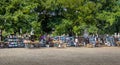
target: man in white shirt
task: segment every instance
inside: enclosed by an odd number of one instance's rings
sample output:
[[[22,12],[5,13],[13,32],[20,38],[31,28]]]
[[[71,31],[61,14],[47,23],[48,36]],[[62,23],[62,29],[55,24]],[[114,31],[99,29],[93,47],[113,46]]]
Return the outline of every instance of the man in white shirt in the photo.
[[[76,48],[78,45],[78,38],[75,38],[75,43],[74,44]]]

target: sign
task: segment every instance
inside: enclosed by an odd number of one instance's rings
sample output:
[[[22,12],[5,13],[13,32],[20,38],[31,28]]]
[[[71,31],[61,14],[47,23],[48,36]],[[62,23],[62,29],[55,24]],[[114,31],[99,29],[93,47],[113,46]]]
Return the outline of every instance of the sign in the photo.
[[[20,33],[22,34],[22,29],[20,29]]]
[[[33,35],[34,35],[34,31],[32,27],[31,30],[30,34]]]
[[[86,38],[89,36],[89,32],[88,34],[87,29],[86,30],[85,28],[83,37]]]

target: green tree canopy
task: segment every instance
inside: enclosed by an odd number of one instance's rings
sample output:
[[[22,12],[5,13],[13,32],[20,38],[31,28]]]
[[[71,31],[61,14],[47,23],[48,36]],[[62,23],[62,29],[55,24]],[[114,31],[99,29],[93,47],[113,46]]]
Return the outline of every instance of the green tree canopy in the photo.
[[[33,27],[35,33],[36,34],[52,33],[54,27],[55,34],[59,35],[64,34],[69,34],[73,35],[77,34],[79,35],[83,34],[84,29],[88,29],[88,32],[91,33],[109,33],[120,32],[120,22],[119,24],[120,18],[120,0],[0,0],[0,29],[1,29],[9,33],[19,33],[21,28],[23,33],[29,33]]]

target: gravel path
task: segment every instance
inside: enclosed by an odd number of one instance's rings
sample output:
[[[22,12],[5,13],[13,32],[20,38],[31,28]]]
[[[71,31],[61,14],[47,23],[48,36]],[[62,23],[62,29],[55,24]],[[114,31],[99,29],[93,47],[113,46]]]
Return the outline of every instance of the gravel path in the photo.
[[[18,48],[1,49],[0,50],[0,65],[120,65],[120,48],[118,47],[103,47],[101,48],[66,48],[62,49],[54,48],[44,48],[34,49]]]

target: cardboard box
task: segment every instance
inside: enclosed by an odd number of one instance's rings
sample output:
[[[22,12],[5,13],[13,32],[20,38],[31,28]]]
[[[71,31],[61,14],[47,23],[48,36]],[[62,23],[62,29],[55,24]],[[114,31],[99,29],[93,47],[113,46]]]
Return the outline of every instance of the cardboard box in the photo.
[[[67,47],[66,43],[63,43],[62,46],[62,48],[66,48]]]
[[[93,44],[87,44],[87,48],[93,48]]]
[[[120,41],[118,41],[116,42],[117,46],[120,46]]]

